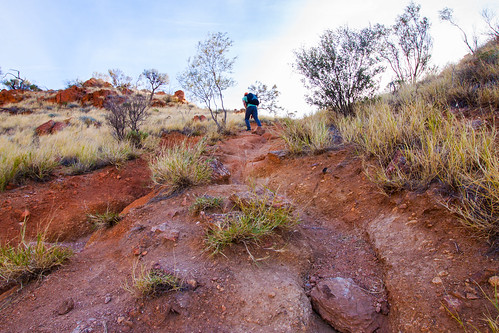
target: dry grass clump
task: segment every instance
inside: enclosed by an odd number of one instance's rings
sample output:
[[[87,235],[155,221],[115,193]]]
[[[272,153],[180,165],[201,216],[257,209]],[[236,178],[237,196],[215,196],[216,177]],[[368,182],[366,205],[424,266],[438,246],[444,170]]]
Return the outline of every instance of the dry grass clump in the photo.
[[[118,212],[111,211],[109,207],[103,213],[99,213],[89,214],[87,216],[88,219],[95,229],[106,229],[111,227],[117,224],[122,218]]]
[[[72,254],[72,250],[67,248],[56,245],[50,245],[44,241],[46,238],[44,233],[39,233],[35,242],[29,242],[24,238],[26,221],[21,231],[21,240],[17,246],[4,245],[0,247],[0,276],[7,284],[12,282],[19,283],[26,282],[32,279],[45,274],[64,263]]]
[[[154,268],[148,269],[143,265],[139,265],[137,261],[133,266],[132,271],[131,281],[125,281],[124,289],[128,291],[137,298],[141,298],[149,296],[157,296],[163,292],[181,290],[182,286],[181,280],[174,275],[170,274],[159,268]]]
[[[149,166],[152,172],[152,178],[155,183],[169,186],[171,192],[178,191],[188,187],[210,182],[212,172],[208,163],[203,156],[206,146],[205,140],[200,140],[196,145],[190,146],[185,141],[181,144],[172,148],[163,150],[155,157],[150,161]]]
[[[264,194],[251,200],[237,200],[236,205],[240,210],[227,215],[221,220],[209,224],[205,238],[206,250],[214,254],[221,253],[224,248],[230,244],[242,242],[257,243],[263,238],[270,235],[279,229],[288,229],[298,224],[298,219],[292,214],[292,207],[281,204],[275,195]]]
[[[332,138],[329,130],[328,119],[324,113],[319,113],[297,120],[287,118],[281,119],[282,129],[280,136],[284,141],[287,147],[292,154],[300,154],[304,153],[319,154],[331,146],[332,142]]]
[[[198,215],[201,211],[205,211],[210,210],[222,208],[223,203],[223,199],[219,197],[215,197],[207,195],[202,195],[204,196],[197,197],[193,203],[189,208],[189,212],[194,215]]]

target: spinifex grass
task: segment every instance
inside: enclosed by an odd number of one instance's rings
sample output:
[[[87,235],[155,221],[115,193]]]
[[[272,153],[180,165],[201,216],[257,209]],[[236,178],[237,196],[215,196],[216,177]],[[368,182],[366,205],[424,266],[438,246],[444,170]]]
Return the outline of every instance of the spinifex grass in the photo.
[[[185,141],[181,144],[172,148],[161,151],[159,156],[153,158],[149,165],[152,172],[152,178],[155,183],[169,186],[170,190],[174,192],[188,187],[210,182],[212,170],[202,155],[205,150],[205,143],[202,139],[199,143],[193,146],[189,146]]]
[[[121,218],[118,212],[114,212],[112,211],[108,208],[105,212],[101,213],[88,214],[87,216],[89,220],[93,225],[95,229],[104,229],[109,228],[117,224],[121,219]]]
[[[202,211],[213,209],[221,208],[223,203],[223,199],[222,198],[205,195],[202,196],[198,197],[197,197],[194,202],[189,208],[189,210],[193,215],[197,215],[198,214]]]
[[[182,284],[179,278],[160,269],[156,268],[147,269],[144,265],[139,265],[137,261],[133,267],[131,281],[125,281],[124,289],[128,291],[136,297],[156,296],[163,292],[179,290],[182,288]]]
[[[244,202],[240,201],[236,203],[239,207],[240,211],[229,214],[221,221],[210,224],[205,236],[206,249],[214,254],[221,253],[224,248],[232,243],[245,242],[249,242],[258,243],[262,238],[270,235],[278,229],[286,229],[298,224],[298,220],[292,213],[291,207],[278,204],[275,198],[269,196],[258,199],[254,199],[248,202]]]
[[[7,283],[15,282],[18,283],[25,282],[44,274],[61,265],[72,255],[72,250],[67,248],[56,245],[50,245],[45,242],[45,233],[39,233],[35,242],[29,242],[24,239],[25,231],[25,226],[21,231],[21,241],[17,246],[5,245],[0,247],[0,277]]]
[[[329,132],[329,128],[326,117],[321,113],[318,114],[304,118],[305,119],[295,120],[287,118],[282,120],[283,128],[280,135],[291,153],[296,154],[309,153],[316,154],[322,152],[331,145],[331,136]]]

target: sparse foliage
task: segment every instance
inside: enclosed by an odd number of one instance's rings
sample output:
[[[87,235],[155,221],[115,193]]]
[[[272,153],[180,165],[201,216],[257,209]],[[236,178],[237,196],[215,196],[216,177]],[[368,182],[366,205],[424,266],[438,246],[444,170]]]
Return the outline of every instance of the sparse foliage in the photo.
[[[132,77],[128,76],[120,69],[116,68],[117,69],[110,69],[108,70],[109,76],[111,79],[111,83],[115,88],[122,89],[129,89],[131,86]]]
[[[412,2],[405,8],[405,12],[397,18],[396,23],[388,29],[378,24],[377,28],[381,33],[383,37],[383,42],[380,51],[380,56],[387,61],[389,65],[395,74],[395,81],[399,86],[405,83],[409,83],[413,84],[425,73],[430,69],[431,50],[433,44],[431,35],[429,33],[430,25],[429,21],[426,17],[420,18],[420,6]]]
[[[375,57],[377,48],[378,32],[370,28],[366,28],[359,31],[353,30],[347,27],[342,27],[334,31],[328,30],[321,36],[319,46],[300,50],[295,52],[297,60],[295,67],[298,71],[305,76],[304,82],[306,87],[312,91],[312,95],[307,98],[308,103],[324,108],[331,109],[344,115],[353,114],[353,103],[364,97],[368,96],[375,92],[377,85],[375,78],[383,69]]]
[[[126,290],[138,298],[150,296],[156,296],[164,292],[179,290],[183,287],[180,279],[174,275],[170,274],[163,270],[155,267],[148,269],[137,261],[132,268],[132,272],[131,281],[126,281],[124,288]]]
[[[167,74],[165,73],[159,73],[157,69],[148,69],[143,71],[142,76],[146,78],[148,87],[149,87],[151,93],[150,98],[151,101],[153,97],[156,90],[169,83],[169,78]]]
[[[229,58],[228,53],[233,43],[226,33],[217,32],[212,34],[204,41],[198,43],[196,55],[188,60],[188,65],[186,70],[177,77],[183,89],[192,93],[194,97],[205,105],[209,110],[213,120],[217,126],[219,132],[223,132],[226,126],[227,112],[224,106],[223,91],[233,86],[235,82],[230,76],[236,58]],[[223,113],[223,118],[219,119],[219,107]]]
[[[140,126],[148,116],[148,109],[150,102],[148,98],[140,94],[135,94],[130,96],[112,96],[107,99],[106,108],[111,112],[106,115],[106,120],[113,130],[116,138],[120,141],[126,138],[126,128],[128,127],[133,134],[131,138],[137,146],[140,142]]]
[[[275,115],[277,115],[278,111],[283,110],[283,107],[278,106],[277,101],[280,94],[275,84],[270,88],[266,85],[258,81],[257,80],[254,84],[249,86],[248,90],[254,93],[258,96],[260,103],[258,107],[261,110],[266,110]]]
[[[477,51],[478,47],[478,37],[476,33],[472,35],[470,41],[467,34],[455,20],[453,16],[453,9],[449,8],[450,7],[445,7],[445,8],[439,11],[439,14],[440,20],[449,22],[450,24],[459,29],[462,35],[463,42],[464,42],[472,54],[473,54]]]
[[[489,29],[488,35],[492,38],[499,39],[499,22],[496,18],[495,12],[494,12],[489,9],[484,9],[481,14],[483,18]]]

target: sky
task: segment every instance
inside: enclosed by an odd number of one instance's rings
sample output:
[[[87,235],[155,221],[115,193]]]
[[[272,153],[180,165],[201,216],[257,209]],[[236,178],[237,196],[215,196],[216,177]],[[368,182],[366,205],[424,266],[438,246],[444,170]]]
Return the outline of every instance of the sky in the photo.
[[[188,58],[195,55],[198,42],[206,40],[209,33],[224,32],[234,41],[228,56],[236,58],[232,77],[237,85],[224,91],[225,105],[230,109],[242,107],[241,97],[256,80],[269,86],[276,85],[281,94],[278,103],[288,111],[307,115],[317,108],[304,102],[307,91],[301,81],[303,77],[292,68],[296,58],[293,51],[318,45],[320,35],[327,29],[334,29],[346,25],[357,30],[378,23],[393,25],[398,15],[402,14],[409,1],[385,0],[174,0],[0,0],[0,21],[2,25],[0,36],[0,67],[4,73],[12,69],[20,70],[22,76],[45,89],[63,89],[68,80],[88,80],[94,72],[106,73],[108,69],[118,68],[135,79],[145,69],[154,68],[170,76],[170,84],[164,89],[171,93],[181,88],[176,78],[187,66]],[[446,7],[454,8],[454,18],[469,35],[486,31],[480,13],[485,7],[499,14],[499,3],[495,0],[421,0],[415,2],[421,5],[421,15],[429,18],[433,40],[432,64],[442,67],[449,63],[456,63],[468,52],[458,29],[438,19],[438,11]],[[384,76],[392,76],[388,70]]]

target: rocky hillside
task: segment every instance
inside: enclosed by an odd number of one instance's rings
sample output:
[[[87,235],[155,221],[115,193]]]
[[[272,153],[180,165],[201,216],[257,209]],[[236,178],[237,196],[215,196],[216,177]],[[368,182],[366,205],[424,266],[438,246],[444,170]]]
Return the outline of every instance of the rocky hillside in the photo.
[[[169,195],[163,188],[152,186],[146,161],[136,159],[120,169],[109,167],[81,176],[62,176],[45,183],[32,183],[0,193],[2,241],[15,238],[20,222],[27,217],[28,234],[47,227],[51,237],[74,249],[76,254],[63,266],[46,277],[24,286],[4,286],[0,300],[0,332],[371,332],[457,332],[462,330],[457,319],[486,332],[484,314],[497,315],[486,295],[492,296],[499,276],[498,253],[491,252],[483,240],[473,238],[439,202],[442,194],[436,186],[422,193],[403,191],[389,196],[382,194],[364,175],[362,163],[350,146],[342,146],[315,156],[291,156],[283,149],[284,143],[268,129],[263,135],[241,132],[214,146],[209,153],[221,163],[222,175],[216,182]],[[212,255],[205,250],[206,229],[222,215],[230,213],[235,201],[253,195],[264,195],[269,189],[291,206],[301,222],[290,230],[281,230],[257,243],[242,242],[226,247],[221,254]],[[127,291],[141,267],[171,273],[181,281],[181,287],[149,297],[140,297]],[[111,228],[93,232],[85,218],[86,213],[109,203],[121,211],[122,220]],[[196,199],[204,195],[223,198],[223,205],[216,210],[193,214],[190,208]]]

